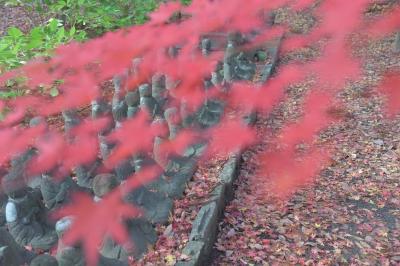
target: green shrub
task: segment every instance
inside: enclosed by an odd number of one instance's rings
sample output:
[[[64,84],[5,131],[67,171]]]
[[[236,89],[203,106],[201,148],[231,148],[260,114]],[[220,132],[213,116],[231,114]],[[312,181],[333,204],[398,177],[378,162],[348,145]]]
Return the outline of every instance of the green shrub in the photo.
[[[1,69],[5,70],[17,67],[34,57],[41,56],[50,56],[53,49],[62,43],[66,43],[72,40],[82,40],[86,38],[84,31],[78,31],[73,27],[68,30],[64,27],[61,21],[56,19],[50,19],[47,25],[33,28],[29,33],[25,34],[19,29],[15,27],[8,28],[8,34],[0,39],[0,65]]]
[[[54,16],[62,20],[67,27],[74,27],[78,29],[86,31],[90,37],[98,36],[108,31],[136,24],[142,24],[147,21],[147,14],[157,8],[161,0],[101,0],[103,1],[95,0],[34,0],[36,6],[36,10],[49,12]]]

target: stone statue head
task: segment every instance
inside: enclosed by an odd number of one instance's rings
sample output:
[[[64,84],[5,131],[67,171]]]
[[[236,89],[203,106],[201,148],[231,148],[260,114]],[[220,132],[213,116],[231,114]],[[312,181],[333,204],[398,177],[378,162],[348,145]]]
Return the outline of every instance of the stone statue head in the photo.
[[[12,198],[18,198],[22,197],[26,195],[28,191],[28,189],[26,186],[22,176],[18,176],[11,174],[7,174],[2,180],[1,185],[2,183],[2,188],[5,194]]]
[[[106,195],[116,187],[119,185],[118,181],[116,176],[112,174],[98,174],[100,175],[96,175],[93,181],[93,190],[95,195],[100,198],[104,197]]]
[[[73,222],[73,217],[69,216],[67,216],[62,218],[56,222],[55,229],[59,238],[60,239],[61,239],[63,235],[71,226]]]

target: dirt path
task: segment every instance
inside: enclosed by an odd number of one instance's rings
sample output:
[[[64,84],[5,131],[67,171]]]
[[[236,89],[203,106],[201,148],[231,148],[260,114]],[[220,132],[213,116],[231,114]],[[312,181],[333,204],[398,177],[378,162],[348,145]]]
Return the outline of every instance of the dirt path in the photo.
[[[285,123],[299,116],[301,98],[310,86],[306,83],[292,86],[289,91],[289,100],[268,117],[260,117],[256,126],[259,135],[264,137],[265,142],[247,151],[243,157],[244,162],[240,171],[235,198],[227,208],[215,248],[214,265],[400,265],[400,118],[393,120],[386,120],[382,114],[382,99],[373,89],[383,71],[393,67],[400,67],[400,56],[391,52],[394,37],[368,44],[366,48],[359,51],[360,55],[367,59],[364,69],[365,75],[357,82],[349,84],[339,97],[344,103],[344,109],[338,112],[345,120],[323,132],[319,137],[318,143],[328,143],[336,151],[331,165],[322,171],[313,184],[296,192],[293,196],[286,200],[281,200],[274,195],[275,191],[259,189],[268,182],[266,177],[255,177],[255,172],[258,167],[257,155],[268,146],[268,139]],[[303,60],[313,53],[305,51]],[[283,64],[292,58],[287,57],[282,59]]]

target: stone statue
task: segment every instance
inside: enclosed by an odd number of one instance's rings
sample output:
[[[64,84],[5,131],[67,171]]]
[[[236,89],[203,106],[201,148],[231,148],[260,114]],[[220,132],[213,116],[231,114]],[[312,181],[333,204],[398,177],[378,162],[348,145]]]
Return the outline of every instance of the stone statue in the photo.
[[[5,266],[19,266],[30,262],[34,258],[35,254],[23,248],[17,244],[11,234],[4,228],[0,228],[0,265]]]
[[[171,58],[176,58],[178,56],[180,49],[180,47],[176,46],[170,46],[169,48],[168,46],[167,53]]]
[[[138,111],[139,110],[140,98],[139,91],[137,90],[133,90],[135,91],[129,91],[125,96],[125,101],[128,107],[127,108],[127,117],[129,118],[134,117],[134,116]]]
[[[120,127],[122,122],[124,121],[127,116],[128,107],[125,102],[126,101],[121,100],[114,105],[113,106],[112,110],[115,123],[115,127],[118,128]]]
[[[4,191],[8,196],[8,200],[5,213],[7,225],[10,233],[18,244],[22,246],[30,245],[33,249],[48,250],[57,242],[57,237],[54,231],[47,223],[46,215],[46,211],[43,205],[42,206],[40,191],[34,190],[28,187],[15,187],[14,179],[7,175],[2,181]]]
[[[133,163],[131,159],[125,159],[127,160],[122,160],[114,169],[114,171],[119,181],[121,181],[125,180],[134,173],[134,167]],[[105,136],[100,135],[99,137],[100,149],[100,154],[101,158],[103,161],[107,160],[112,150],[112,149],[115,145],[107,141]]]
[[[186,128],[193,126],[196,122],[195,117],[195,112],[185,101],[181,101],[180,108],[180,116],[182,119],[182,125],[185,129]]]
[[[80,119],[76,111],[77,110],[66,110],[62,112],[62,114],[64,121],[65,126],[64,127],[66,133],[67,131],[67,133],[74,127],[80,124]]]
[[[243,52],[240,52],[234,59],[234,65],[233,70],[235,79],[244,80],[251,80],[255,74],[256,70],[256,66],[254,62],[253,62],[249,59],[247,57]]]
[[[66,177],[60,182],[53,180],[53,178],[48,175],[44,174],[43,173],[40,188],[45,206],[50,210],[56,209],[61,206],[67,202],[69,198],[69,194],[72,189],[76,189],[77,185],[72,179],[71,177]]]
[[[152,95],[156,100],[160,107],[162,109],[165,104],[167,100],[168,94],[168,92],[166,88],[166,79],[165,75],[157,73],[158,74],[153,75],[152,78],[152,86],[151,84],[152,90]]]
[[[96,100],[92,101],[92,117],[94,118],[98,118],[105,115],[109,114],[111,109],[108,103],[104,101],[99,99],[100,100]]]
[[[112,101],[112,112],[115,123],[117,128],[120,127],[121,123],[126,117],[127,111],[127,107],[128,107],[124,100],[122,96],[121,85],[122,81],[121,77],[114,77],[113,81],[114,85],[114,95]]]
[[[114,144],[107,141],[107,137],[103,135],[99,135],[99,140],[100,156],[103,161],[107,160],[107,159],[110,154],[112,150],[115,145]]]
[[[169,132],[169,139],[175,139],[177,135],[181,129],[180,122],[180,116],[177,108],[173,107],[166,109],[164,113],[164,116],[168,126]]]
[[[133,162],[130,160],[132,159],[128,159],[121,161],[114,169],[114,173],[115,173],[119,181],[121,182],[125,180],[131,176],[135,171],[135,168]]]
[[[173,201],[162,193],[154,192],[143,186],[142,186],[129,193],[126,197],[126,201],[133,204],[135,206],[143,209],[144,213],[144,218],[148,220],[153,223],[166,223],[173,206]]]
[[[197,114],[197,120],[201,127],[206,128],[210,127],[214,125],[215,125],[221,121],[223,112],[224,112],[224,108],[223,103],[217,100],[214,100],[208,99],[203,106],[202,106]]]
[[[211,50],[211,40],[208,38],[203,38],[201,41],[201,46],[202,54],[205,56],[209,55],[209,54]]]
[[[91,109],[92,113],[92,115],[91,113],[93,119],[97,119],[101,117],[110,115],[112,111],[111,105],[103,100],[104,99],[99,99],[92,101],[91,105],[92,105]],[[100,131],[99,134],[106,134],[108,133],[114,128],[115,124],[113,123],[109,123],[108,127]]]
[[[111,113],[111,108],[110,104],[103,99],[99,98],[97,99],[92,101],[91,104],[91,114],[92,118],[99,118],[103,116],[105,116]]]
[[[132,61],[131,73],[129,74],[133,74],[131,75],[135,76],[139,74],[140,63],[141,65],[142,59],[140,58],[134,58]]]
[[[33,148],[29,147],[28,147],[26,151],[21,154],[14,156],[11,160],[11,166],[9,171],[8,176],[13,179],[16,185],[21,186],[25,186],[26,184],[32,187],[32,188],[36,188],[38,186],[37,181],[40,177],[41,176],[36,177],[28,176],[26,172],[26,168],[30,160],[37,154],[37,150]]]
[[[5,209],[7,201],[7,197],[3,194],[0,193],[0,227],[4,226],[6,222],[5,215]]]
[[[72,217],[65,217],[58,221],[56,225],[56,230],[59,237],[59,241],[58,242],[56,258],[59,266],[87,266],[85,256],[81,249],[79,245],[67,246],[62,240],[63,235],[70,227],[72,225],[73,219]],[[110,259],[100,255],[99,257],[98,266],[128,266],[128,264],[118,260],[114,259]]]
[[[224,83],[231,83],[234,79],[245,80],[250,80],[254,76],[255,72],[255,64],[248,59],[244,53],[239,51],[238,48],[239,46],[244,44],[248,41],[241,33],[237,32],[232,33],[228,34],[227,46],[225,51],[223,65]]]
[[[95,176],[98,169],[102,166],[102,162],[101,159],[97,159],[93,162],[85,165],[81,165],[74,168],[75,175],[76,175],[78,187],[79,186],[83,188],[87,188],[91,189],[94,176]]]
[[[211,81],[213,85],[217,87],[217,86],[221,85],[221,83],[223,80],[223,75],[222,75],[217,71],[215,71],[211,73]]]
[[[44,118],[40,116],[35,116],[37,117],[33,117],[29,122],[29,126],[32,127],[34,127],[39,125],[42,124],[46,124],[46,122]]]
[[[134,250],[123,247],[110,238],[106,238],[101,248],[101,254],[107,258],[121,260],[127,262],[130,255],[138,258],[145,252],[146,252],[149,245],[153,245],[156,240],[156,232],[151,224],[143,219],[130,219],[126,224],[130,236],[135,246]],[[119,183],[116,176],[111,174],[100,174],[95,177],[93,184],[93,188],[95,195],[95,201],[99,201],[119,185]]]
[[[153,147],[153,157],[155,161],[159,165],[163,168],[167,165],[168,161],[168,154],[165,153],[162,149],[162,145],[166,140],[167,139],[169,134],[161,133],[155,137]],[[152,124],[157,124],[161,126],[159,127],[165,127],[165,129],[168,125],[164,119],[155,119]]]
[[[134,157],[134,162],[135,172],[140,172],[144,167],[155,165],[156,162],[146,154],[142,153],[138,154],[137,153]]]
[[[19,174],[23,175],[26,183],[28,186],[34,189],[40,189],[41,175],[39,174],[35,176],[29,176],[29,177],[24,174],[26,174],[25,169],[29,161],[30,160],[37,154],[37,150],[35,148],[29,147],[25,153],[21,156],[16,158],[12,164],[14,164],[15,169],[20,169],[16,172],[22,171]],[[46,128],[47,128],[47,124],[46,120],[42,117],[41,116],[37,116],[30,119],[29,123],[29,127],[35,127],[41,125],[42,125]]]
[[[115,175],[106,173],[102,174],[96,175],[93,181],[93,189],[96,199],[100,199],[107,195],[110,192],[119,185],[119,183]]]
[[[140,108],[147,111],[152,118],[159,114],[159,110],[160,108],[155,98],[152,97],[151,92],[151,88],[149,84],[143,84],[139,86],[140,102]]]
[[[43,254],[38,256],[34,259],[32,261],[30,264],[30,266],[57,266],[59,265],[57,261],[53,256],[47,254]]]
[[[62,237],[66,230],[69,229],[72,223],[72,217],[64,217],[56,223],[55,229],[59,238],[57,247],[57,251],[56,258],[58,262],[59,266],[68,266],[72,265],[77,266],[86,266],[84,255],[79,247],[65,245],[62,240]]]
[[[126,222],[126,225],[128,229],[129,235],[134,245],[133,249],[126,249],[116,243],[111,239],[106,239],[103,244],[101,249],[101,253],[104,257],[109,258],[117,259],[125,262],[129,260],[129,256],[132,256],[136,259],[140,259],[147,251],[149,247],[154,245],[157,239],[157,234],[152,224],[146,220],[141,218],[137,218],[135,219],[131,219]]]
[[[228,41],[224,56],[223,67],[223,79],[224,83],[231,83],[233,80],[233,73],[232,75],[233,65],[232,58],[235,53],[235,47],[234,42],[230,41]]]

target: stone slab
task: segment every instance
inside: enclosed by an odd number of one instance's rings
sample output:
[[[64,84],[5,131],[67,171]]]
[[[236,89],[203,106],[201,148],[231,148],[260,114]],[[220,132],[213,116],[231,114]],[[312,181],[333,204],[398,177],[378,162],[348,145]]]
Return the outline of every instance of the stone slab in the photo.
[[[238,169],[240,164],[241,158],[242,157],[238,154],[233,154],[228,160],[225,164],[220,174],[220,180],[225,186],[225,192],[226,200],[230,201],[233,197],[233,184],[236,179],[238,175]]]

